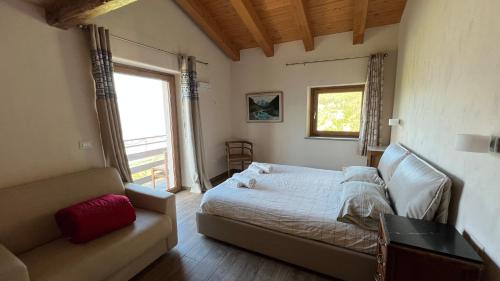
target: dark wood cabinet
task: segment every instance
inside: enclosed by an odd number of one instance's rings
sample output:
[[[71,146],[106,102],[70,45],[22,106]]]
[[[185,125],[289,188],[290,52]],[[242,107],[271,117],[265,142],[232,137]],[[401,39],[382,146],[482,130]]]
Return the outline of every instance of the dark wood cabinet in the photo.
[[[473,281],[480,280],[483,263],[481,259],[467,242],[456,230],[454,226],[390,215],[381,215],[380,220],[377,262],[377,271],[374,277],[375,281]]]

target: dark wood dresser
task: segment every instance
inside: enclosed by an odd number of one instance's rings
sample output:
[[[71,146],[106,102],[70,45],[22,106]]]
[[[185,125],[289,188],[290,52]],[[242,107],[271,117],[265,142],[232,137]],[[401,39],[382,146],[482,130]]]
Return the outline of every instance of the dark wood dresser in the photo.
[[[377,262],[377,271],[374,277],[375,281],[466,281],[479,280],[483,265],[482,260],[468,243],[457,231],[453,226],[392,215],[381,215],[380,222]]]

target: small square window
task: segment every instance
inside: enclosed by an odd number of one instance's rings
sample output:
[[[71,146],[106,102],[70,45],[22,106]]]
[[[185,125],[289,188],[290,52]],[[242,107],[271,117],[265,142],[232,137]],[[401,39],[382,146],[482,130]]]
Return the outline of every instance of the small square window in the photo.
[[[309,114],[310,122],[310,136],[325,137],[354,138],[358,138],[361,124],[362,101],[363,99],[364,85],[356,85],[354,86],[324,87],[311,89]]]

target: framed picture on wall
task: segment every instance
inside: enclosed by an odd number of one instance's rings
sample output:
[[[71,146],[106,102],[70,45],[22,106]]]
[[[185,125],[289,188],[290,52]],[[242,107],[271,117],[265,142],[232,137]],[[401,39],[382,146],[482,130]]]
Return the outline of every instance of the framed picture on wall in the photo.
[[[283,122],[283,93],[280,91],[274,91],[272,92],[268,92],[250,93],[246,95],[247,109],[247,122]]]

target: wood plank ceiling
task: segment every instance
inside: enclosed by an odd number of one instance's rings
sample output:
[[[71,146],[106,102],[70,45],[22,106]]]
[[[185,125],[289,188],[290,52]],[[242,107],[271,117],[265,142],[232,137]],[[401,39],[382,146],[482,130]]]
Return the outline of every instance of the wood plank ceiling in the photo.
[[[314,37],[324,35],[353,31],[353,44],[362,44],[364,40],[364,33],[367,28],[399,23],[407,0],[175,0],[180,7],[188,14],[229,57],[234,60],[239,60],[239,51],[243,49],[260,47],[266,56],[274,56],[273,44],[302,40],[306,51],[314,50]],[[217,33],[214,39],[213,33]]]
[[[236,61],[240,59],[240,50],[250,48],[260,47],[266,56],[274,56],[274,44],[298,40],[302,40],[306,51],[314,50],[314,37],[324,35],[353,31],[353,44],[363,44],[365,29],[373,27],[399,23],[407,0],[174,0],[192,18],[222,50],[227,56]],[[25,0],[45,7],[47,22],[52,25],[62,28],[72,27],[91,18],[125,6],[139,0]]]

